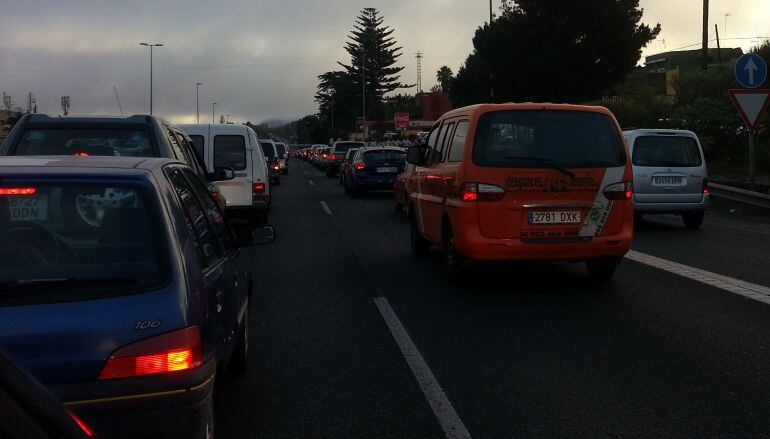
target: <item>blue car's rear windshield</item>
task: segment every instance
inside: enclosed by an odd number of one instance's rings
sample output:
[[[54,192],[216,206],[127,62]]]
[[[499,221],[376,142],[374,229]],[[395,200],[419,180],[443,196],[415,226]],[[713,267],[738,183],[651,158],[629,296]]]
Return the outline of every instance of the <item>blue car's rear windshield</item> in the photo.
[[[529,110],[491,112],[483,114],[479,120],[473,145],[473,161],[476,165],[486,167],[524,167],[533,168],[544,167],[544,162],[557,166],[579,168],[606,167],[617,167],[625,165],[627,161],[626,153],[620,132],[610,117],[599,113],[583,111]]]
[[[389,160],[396,161],[405,161],[406,157],[406,152],[397,151],[389,150],[374,150],[372,151],[367,151],[363,153],[363,157],[364,161],[385,161]]]
[[[66,301],[105,295],[114,295],[146,290],[165,283],[168,275],[168,259],[156,203],[141,186],[110,184],[69,184],[28,181],[11,183],[6,179],[0,186],[0,305],[8,301]]]
[[[29,128],[24,131],[15,147],[9,151],[9,155],[27,156],[32,155],[79,155],[102,156],[147,157],[156,157],[160,154],[153,144],[149,131],[145,129],[93,128]]]

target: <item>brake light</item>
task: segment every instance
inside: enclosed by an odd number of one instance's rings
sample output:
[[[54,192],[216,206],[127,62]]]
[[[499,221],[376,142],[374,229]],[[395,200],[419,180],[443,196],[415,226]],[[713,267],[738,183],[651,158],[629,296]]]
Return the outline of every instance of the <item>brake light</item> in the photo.
[[[464,201],[477,201],[481,202],[498,201],[503,199],[505,195],[505,190],[502,188],[494,185],[481,183],[464,183],[461,188],[461,199]]]
[[[36,194],[36,188],[28,187],[24,188],[0,188],[0,195],[32,195]]]
[[[253,191],[256,192],[263,192],[265,191],[266,187],[265,183],[254,183],[253,186]]]
[[[70,416],[78,426],[83,433],[89,438],[95,438],[96,436],[94,431],[82,420],[72,412],[68,411],[68,413]]]
[[[329,158],[328,157],[328,156],[325,152],[323,155],[324,160],[325,159]]]
[[[603,193],[606,198],[610,200],[631,200],[633,196],[633,182],[620,182],[618,183],[610,184],[604,188]]]
[[[102,380],[160,374],[177,372],[196,368],[202,364],[202,358],[200,332],[198,326],[192,326],[184,329],[164,334],[134,343],[123,347],[114,352],[108,359],[98,378]]]
[[[705,177],[702,182],[702,189],[703,195],[709,195],[708,182],[708,181]]]
[[[355,165],[355,169],[358,171],[362,171],[366,169],[366,167],[364,163],[359,163]]]
[[[336,161],[337,159],[337,158],[336,154],[332,154],[331,159],[332,161]]]
[[[275,170],[280,170],[280,165],[278,164],[277,163],[274,167]]]
[[[71,155],[76,156],[86,157],[90,155],[89,154],[85,152],[77,152]]]

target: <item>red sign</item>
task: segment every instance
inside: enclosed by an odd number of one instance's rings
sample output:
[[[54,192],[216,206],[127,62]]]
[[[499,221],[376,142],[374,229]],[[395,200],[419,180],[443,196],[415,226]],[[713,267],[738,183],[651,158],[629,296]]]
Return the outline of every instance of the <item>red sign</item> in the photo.
[[[398,129],[405,129],[409,127],[409,124],[410,118],[408,113],[396,113],[394,118],[395,122],[395,128]]]
[[[751,131],[756,131],[759,127],[759,121],[762,115],[766,110],[770,101],[770,89],[734,89],[728,91],[731,97],[747,127]]]

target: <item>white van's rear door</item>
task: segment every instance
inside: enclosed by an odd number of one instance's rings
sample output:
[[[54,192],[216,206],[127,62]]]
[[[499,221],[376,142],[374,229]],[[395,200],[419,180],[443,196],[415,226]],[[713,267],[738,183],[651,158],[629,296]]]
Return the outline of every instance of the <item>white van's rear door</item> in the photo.
[[[248,143],[245,135],[215,134],[212,141],[214,167],[231,167],[235,173],[235,179],[228,181],[223,181],[215,183],[226,199],[227,207],[248,207],[252,205],[252,186],[251,171],[253,167],[251,154],[247,147]]]

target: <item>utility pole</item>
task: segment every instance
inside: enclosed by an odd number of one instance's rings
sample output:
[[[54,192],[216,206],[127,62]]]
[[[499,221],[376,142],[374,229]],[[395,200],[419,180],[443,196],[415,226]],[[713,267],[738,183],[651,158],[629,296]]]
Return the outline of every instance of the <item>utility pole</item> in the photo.
[[[115,85],[113,88],[118,106],[122,117],[124,115],[121,103],[119,99],[119,96]]]
[[[702,39],[702,70],[705,71],[708,69],[708,45],[709,11],[709,0],[703,0],[703,16]]]
[[[421,64],[423,56],[422,52],[418,51],[417,53],[416,51],[415,57],[417,61],[417,93],[421,93],[422,91],[421,78]]]
[[[215,107],[217,104],[217,102],[213,102],[212,105],[212,124],[215,124]]]
[[[196,86],[196,116],[197,124],[200,124],[200,120],[199,101],[199,87],[203,84],[197,81]]]
[[[70,97],[68,96],[62,96],[61,99],[61,106],[65,117],[69,114],[70,102]]]
[[[161,47],[164,45],[160,43],[139,43],[140,45],[145,46],[150,48],[150,115],[154,114],[153,113],[153,47]]]
[[[727,38],[728,37],[727,32],[727,23],[728,17],[731,17],[731,13],[725,13],[724,17],[725,19],[725,24],[723,30],[725,38]]]
[[[332,93],[331,96],[331,129],[334,130],[334,93]]]
[[[493,20],[493,9],[492,0],[489,0],[489,11],[490,21],[489,20],[490,26]]]
[[[362,128],[363,136],[363,140],[366,140],[366,90],[365,67],[365,49],[363,45],[361,46],[362,66],[362,108],[363,124]]]
[[[715,26],[716,40],[718,52],[717,53],[717,59],[720,66],[722,63],[721,50],[721,46],[719,36],[718,26],[715,22],[714,28]]]

